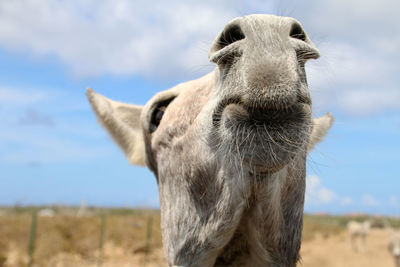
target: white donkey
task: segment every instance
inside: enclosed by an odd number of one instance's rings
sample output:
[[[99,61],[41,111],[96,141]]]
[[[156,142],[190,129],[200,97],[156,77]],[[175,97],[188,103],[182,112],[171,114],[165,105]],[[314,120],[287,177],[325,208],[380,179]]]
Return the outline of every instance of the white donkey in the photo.
[[[348,222],[347,227],[349,238],[350,245],[354,251],[358,251],[365,252],[366,250],[366,238],[370,230],[371,226],[371,224],[369,220],[363,222],[351,221]]]
[[[231,20],[217,37],[210,49],[209,59],[217,65],[215,70],[199,79],[180,84],[173,88],[155,95],[144,107],[114,102],[88,89],[87,95],[100,122],[125,153],[132,164],[145,165],[155,174],[158,184],[161,210],[163,243],[166,258],[170,266],[295,266],[299,259],[305,187],[305,168],[307,151],[323,138],[333,121],[333,117],[329,114],[313,121],[310,98],[304,65],[308,59],[319,58],[319,53],[297,20],[269,15],[251,15]]]
[[[388,248],[394,259],[396,267],[400,267],[400,229],[398,230],[389,229],[390,233],[390,240]]]

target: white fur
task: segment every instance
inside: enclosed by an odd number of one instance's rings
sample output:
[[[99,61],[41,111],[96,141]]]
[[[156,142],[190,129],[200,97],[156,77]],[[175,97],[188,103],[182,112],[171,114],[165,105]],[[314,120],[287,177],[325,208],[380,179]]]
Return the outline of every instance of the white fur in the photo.
[[[370,230],[370,221],[365,221],[361,223],[356,221],[351,221],[347,224],[347,228],[349,236],[349,240],[350,244],[355,251],[361,250],[359,251],[365,252],[366,248],[366,238]],[[357,241],[361,242],[361,245],[357,245]]]
[[[91,89],[87,89],[87,96],[100,123],[106,129],[110,135],[125,153],[130,163],[132,164],[145,166],[145,155],[144,142],[140,120],[140,115],[143,107],[117,102],[109,99],[97,93]]]
[[[126,154],[131,163],[142,165],[146,163],[156,176],[159,189],[164,252],[170,266],[267,266],[295,266],[299,258],[304,200],[306,155],[325,136],[333,121],[331,113],[312,121],[311,115],[311,100],[305,77],[304,65],[307,60],[319,58],[319,52],[295,19],[268,15],[251,15],[231,21],[217,37],[210,49],[209,59],[217,65],[215,70],[201,78],[184,83],[156,95],[143,107],[114,102],[88,89],[87,96],[100,122]],[[162,120],[157,122],[152,114],[163,114],[159,111],[164,111]]]

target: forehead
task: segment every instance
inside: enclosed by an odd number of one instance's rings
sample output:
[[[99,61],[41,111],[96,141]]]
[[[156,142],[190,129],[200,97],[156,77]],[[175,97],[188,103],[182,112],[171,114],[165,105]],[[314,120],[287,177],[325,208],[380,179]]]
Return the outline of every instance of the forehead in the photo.
[[[241,18],[235,19],[244,26],[252,27],[254,29],[252,30],[257,30],[261,28],[264,29],[268,28],[273,29],[277,29],[289,27],[294,23],[299,23],[297,24],[301,25],[298,21],[293,18],[289,17],[281,17],[273,15],[257,14],[253,15],[249,15]],[[234,19],[232,22],[235,21]]]
[[[163,119],[167,125],[175,124],[189,124],[193,121],[204,105],[205,105],[209,98],[210,92],[207,88],[185,88],[174,100],[170,105],[167,110]]]
[[[267,14],[251,14],[253,15],[249,15],[242,17],[248,21],[255,21],[262,22],[266,23],[271,24],[281,23],[282,21],[293,20],[294,20],[293,18],[289,17],[285,17]]]

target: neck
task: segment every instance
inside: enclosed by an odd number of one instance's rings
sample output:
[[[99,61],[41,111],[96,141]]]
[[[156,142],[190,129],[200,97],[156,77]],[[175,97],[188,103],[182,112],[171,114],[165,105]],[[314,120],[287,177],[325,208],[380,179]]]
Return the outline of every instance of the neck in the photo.
[[[204,153],[189,155],[182,155],[179,150],[175,152],[170,156],[178,160],[164,164],[160,164],[159,172],[168,175],[159,176],[159,189],[160,193],[163,237],[163,242],[166,256],[170,265],[191,266],[294,266],[298,260],[301,236],[303,207],[305,184],[305,154],[299,155],[289,164],[278,172],[260,177],[244,177],[240,166],[221,166],[216,159],[211,157],[203,158]],[[178,164],[185,161],[184,157],[193,159],[197,164]],[[180,170],[178,175],[171,170]],[[189,151],[199,151],[197,148]]]
[[[262,178],[260,183],[254,186],[253,194],[248,207],[244,213],[237,229],[233,237],[225,247],[217,259],[215,266],[295,266],[299,258],[299,252],[301,240],[303,212],[305,185],[305,167],[297,163],[303,160],[296,160],[291,164],[278,172]]]

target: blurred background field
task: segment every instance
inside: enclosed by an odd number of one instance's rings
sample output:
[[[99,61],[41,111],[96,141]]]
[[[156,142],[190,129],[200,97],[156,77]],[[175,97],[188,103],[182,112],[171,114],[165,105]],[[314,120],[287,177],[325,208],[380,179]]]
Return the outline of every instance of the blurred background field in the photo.
[[[53,207],[49,208],[39,207],[29,207],[23,208],[16,207],[0,209],[0,266],[27,266],[29,261],[29,243],[33,243],[32,266],[145,266],[145,262],[155,261],[153,254],[161,249],[160,215],[158,210],[107,209],[89,208],[82,215],[77,207]],[[35,236],[30,240],[32,229],[33,214],[36,214]],[[164,260],[160,257],[159,262]]]
[[[0,266],[29,266],[29,261],[32,266],[159,266],[167,266],[163,256],[160,225],[160,215],[159,210],[118,208],[87,208],[83,211],[78,207],[54,206],[52,207],[4,207],[0,209]],[[373,217],[365,215],[332,216],[320,214],[318,215],[306,215],[304,219],[303,244],[301,253],[302,259],[300,266],[314,267],[319,266],[393,266],[391,257],[387,249],[389,235],[384,224],[389,224],[393,227],[400,227],[400,218],[388,217]],[[351,251],[347,238],[346,225],[349,220],[363,221],[367,219],[372,222],[372,229],[367,239],[367,251],[363,253]],[[32,226],[32,221],[36,218],[36,224]]]

